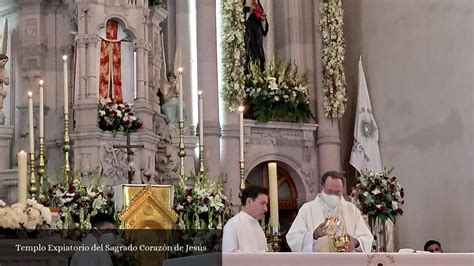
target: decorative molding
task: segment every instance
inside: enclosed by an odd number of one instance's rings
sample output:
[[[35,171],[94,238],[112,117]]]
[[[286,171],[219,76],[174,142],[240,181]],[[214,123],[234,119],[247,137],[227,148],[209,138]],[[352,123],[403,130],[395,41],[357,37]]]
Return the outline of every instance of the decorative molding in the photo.
[[[275,160],[280,161],[288,166],[295,175],[293,178],[298,179],[300,185],[299,189],[305,189],[305,197],[315,193],[317,188],[318,179],[316,177],[316,170],[312,159],[316,152],[316,133],[318,128],[317,124],[288,123],[284,122],[271,122],[262,124],[255,121],[246,119],[244,122],[244,132],[246,144],[246,159],[249,163],[246,174],[250,173],[251,169],[264,161]],[[235,136],[236,125],[232,126],[224,125],[223,131],[227,133],[222,135]]]
[[[122,183],[126,183],[128,179],[128,167],[129,167],[127,159],[127,155],[122,148],[114,148],[112,144],[104,144],[105,152],[104,157],[102,161],[102,166],[104,173],[104,175],[108,177],[108,179],[113,180],[119,180],[124,182]]]
[[[174,130],[168,126],[165,122],[163,117],[157,116],[155,119],[155,134],[159,136],[160,140],[157,146],[157,151],[155,157],[155,168],[156,172],[155,177],[155,182],[162,184],[163,178],[173,179],[178,177],[177,170],[178,172],[179,163],[178,150],[172,142],[172,133],[174,133]]]
[[[395,262],[394,255],[387,254],[375,253],[376,254],[372,254],[368,255],[368,259],[367,266],[377,266],[381,265],[386,266],[394,266],[395,264]]]
[[[104,9],[105,14],[108,15],[118,15],[122,17],[127,17],[129,14],[129,8],[125,8],[121,6],[106,6]]]
[[[77,38],[78,48],[85,48],[89,42],[89,40],[87,36],[88,35],[83,35]]]
[[[259,124],[250,120],[245,120],[245,126],[246,140],[248,144],[261,145],[295,146],[304,147],[308,150],[315,144],[315,136],[317,129],[317,125],[311,124],[302,124],[288,123],[274,122],[270,124]],[[305,157],[309,157],[311,153],[305,152]]]
[[[22,23],[23,24],[21,37],[22,41],[22,46],[25,47],[32,47],[38,45],[40,40],[39,35],[39,28],[40,24],[38,18],[34,17],[35,18],[29,18],[24,20]]]
[[[146,45],[147,45],[145,41],[142,39],[136,39],[132,42],[134,46],[134,47],[138,49],[146,49]]]
[[[98,44],[100,40],[101,40],[99,36],[95,34],[94,34],[87,36],[87,44],[94,47],[97,47]]]
[[[312,195],[315,191],[316,186],[315,185],[317,184],[317,180],[313,179],[312,170],[308,168],[308,164],[306,162],[304,166],[301,170],[303,172],[304,176],[302,177],[303,181],[304,181],[309,189],[309,190]]]

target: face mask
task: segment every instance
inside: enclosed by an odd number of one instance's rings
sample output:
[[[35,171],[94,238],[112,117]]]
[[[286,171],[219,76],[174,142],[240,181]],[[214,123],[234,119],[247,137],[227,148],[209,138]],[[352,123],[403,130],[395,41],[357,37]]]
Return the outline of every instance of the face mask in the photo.
[[[101,235],[98,240],[99,242],[100,243],[107,246],[108,244],[109,246],[113,245],[114,241],[114,237],[113,233],[108,233]]]
[[[341,197],[337,195],[329,195],[325,193],[322,191],[321,195],[323,200],[329,207],[334,208],[338,205],[341,200]]]

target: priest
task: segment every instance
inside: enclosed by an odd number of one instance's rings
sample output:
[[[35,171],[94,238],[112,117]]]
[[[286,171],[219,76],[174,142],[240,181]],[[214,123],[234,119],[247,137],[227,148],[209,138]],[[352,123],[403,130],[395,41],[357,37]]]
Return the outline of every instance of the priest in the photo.
[[[268,250],[265,234],[259,223],[259,220],[263,219],[267,210],[268,198],[268,189],[252,185],[244,189],[241,196],[242,210],[228,221],[225,225],[223,231],[223,239],[222,252],[264,252]]]
[[[286,236],[287,241],[290,247],[293,252],[326,252],[335,251],[335,247],[332,243],[331,239],[328,235],[332,233],[327,222],[330,217],[337,217],[339,222],[338,224],[348,237],[349,241],[342,250],[349,252],[355,251],[370,252],[372,244],[373,237],[369,229],[364,221],[358,208],[353,204],[345,200],[342,196],[344,181],[343,175],[335,171],[331,171],[325,173],[322,177],[322,192],[318,194],[314,200],[306,203],[300,208],[299,212]]]

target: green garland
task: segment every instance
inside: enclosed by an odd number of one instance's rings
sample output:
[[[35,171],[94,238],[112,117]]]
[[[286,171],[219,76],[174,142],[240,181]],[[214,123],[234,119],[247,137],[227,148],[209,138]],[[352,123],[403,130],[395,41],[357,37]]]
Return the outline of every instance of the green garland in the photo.
[[[245,53],[244,40],[244,26],[243,5],[241,0],[222,0],[223,33],[222,44],[223,55],[222,59],[223,69],[223,79],[224,83],[221,95],[226,104],[226,108],[232,112],[236,110],[237,106],[243,102],[244,96],[244,57]]]
[[[320,28],[322,39],[323,85],[323,91],[324,103],[323,107],[325,116],[332,118],[340,118],[345,113],[347,101],[346,90],[346,83],[344,71],[344,60],[345,46],[343,34],[343,12],[341,0],[321,0],[319,8],[320,12]]]

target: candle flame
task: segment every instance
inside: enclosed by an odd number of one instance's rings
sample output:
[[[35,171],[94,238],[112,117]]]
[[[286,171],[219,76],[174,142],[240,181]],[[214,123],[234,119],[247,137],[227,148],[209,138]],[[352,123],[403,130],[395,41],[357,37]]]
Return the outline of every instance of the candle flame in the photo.
[[[23,151],[25,150],[21,150],[19,153],[23,154],[27,152]]]
[[[200,89],[198,92],[199,97],[200,96],[202,96],[202,91]]]
[[[68,56],[67,55],[63,55],[62,59],[64,60],[62,61],[66,61],[68,58]]]
[[[243,112],[245,108],[243,105],[241,105],[238,107],[238,111],[240,112]]]
[[[43,80],[40,80],[39,83],[40,86],[43,86],[44,82]]]
[[[32,91],[28,91],[28,97],[31,98],[33,94],[33,92]]]
[[[183,72],[183,67],[178,67],[178,72],[181,73]]]

